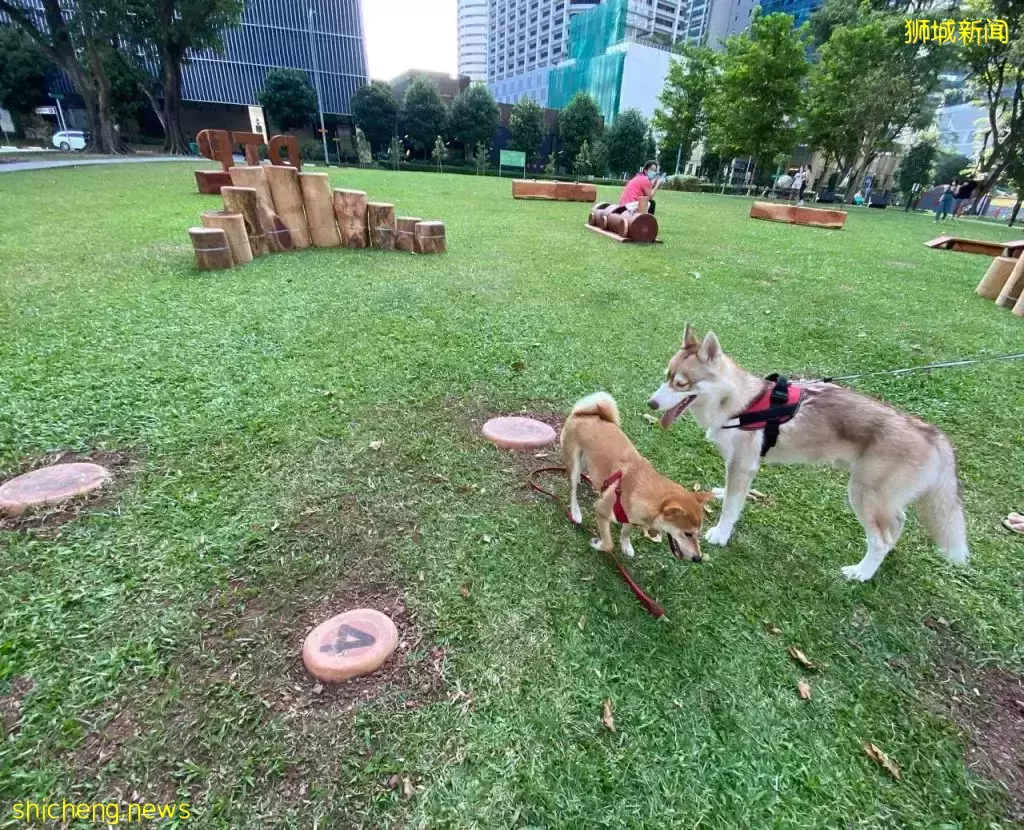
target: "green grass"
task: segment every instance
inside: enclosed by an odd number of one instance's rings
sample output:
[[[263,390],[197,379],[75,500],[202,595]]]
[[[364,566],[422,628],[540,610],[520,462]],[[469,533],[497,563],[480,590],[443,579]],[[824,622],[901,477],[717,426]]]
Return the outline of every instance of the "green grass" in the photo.
[[[845,474],[818,468],[766,468],[755,485],[771,502],[749,507],[730,544],[699,566],[684,565],[641,542],[633,573],[666,606],[668,622],[652,620],[552,503],[523,493],[522,470],[551,461],[514,459],[478,439],[475,425],[489,412],[566,411],[579,396],[604,387],[618,398],[626,431],[659,468],[684,483],[720,484],[723,462],[690,419],[662,433],[641,416],[688,319],[717,332],[726,350],[754,372],[837,374],[1020,350],[1024,322],[972,293],[989,259],[924,248],[936,229],[927,217],[854,208],[841,233],[747,220],[748,200],[665,192],[657,199],[664,246],[618,245],[584,230],[585,205],[512,201],[508,180],[408,173],[332,171],[333,185],[362,188],[406,214],[446,220],[450,252],[441,258],[372,251],[313,250],[263,258],[228,273],[195,272],[184,230],[217,200],[195,195],[190,165],[165,164],[4,174],[4,254],[0,268],[0,477],[55,450],[129,452],[135,461],[117,493],[48,533],[0,531],[0,693],[28,677],[19,728],[0,745],[0,798],[166,799],[193,803],[192,826],[479,827],[979,827],[1001,822],[1006,805],[997,788],[966,769],[962,734],[932,703],[933,668],[960,652],[973,663],[1022,668],[1022,544],[999,527],[1000,516],[1022,504],[1024,394],[1018,363],[863,381],[856,385],[947,430],[958,449],[974,560],[960,573],[936,557],[914,521],[872,584],[846,585],[837,572],[862,556],[862,531],[845,502]],[[444,649],[443,688],[438,695],[398,681],[353,710],[345,688],[314,694],[297,656],[307,626],[363,584],[404,586],[411,667],[425,671]],[[794,693],[800,670],[784,653],[791,642],[823,665],[809,703]],[[878,743],[903,769],[894,782],[862,755],[862,742]],[[390,774],[420,780],[411,799],[384,786]],[[602,699],[615,702],[616,734],[599,725]],[[970,236],[1011,238],[1006,229],[969,225]]]

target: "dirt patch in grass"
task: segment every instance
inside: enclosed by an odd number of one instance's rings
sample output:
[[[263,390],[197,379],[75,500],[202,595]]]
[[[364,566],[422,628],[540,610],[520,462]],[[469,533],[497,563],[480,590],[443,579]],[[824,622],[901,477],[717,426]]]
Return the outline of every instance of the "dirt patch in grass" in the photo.
[[[34,685],[30,679],[23,677],[14,677],[11,682],[9,693],[0,696],[0,719],[4,728],[4,734],[9,735],[16,731],[21,718],[22,702],[32,689]]]
[[[0,515],[0,530],[19,532],[30,532],[46,538],[57,536],[62,526],[74,520],[83,512],[101,507],[112,502],[114,498],[130,481],[138,459],[130,452],[100,450],[87,454],[81,454],[68,451],[57,452],[44,457],[22,461],[14,471],[0,477],[0,483],[38,469],[59,464],[82,462],[98,464],[110,472],[111,480],[99,489],[60,504],[44,506],[29,510],[18,516]]]
[[[140,727],[131,711],[127,708],[120,708],[115,714],[102,728],[89,732],[78,747],[73,751],[71,757],[76,780],[81,782],[95,777],[97,771],[113,759],[120,757],[129,743],[140,735]]]
[[[942,692],[940,707],[963,731],[967,740],[966,764],[977,775],[998,783],[1007,792],[1009,817],[1016,821],[1024,820],[1024,678],[999,668],[978,669],[958,659],[938,669],[938,684]]]

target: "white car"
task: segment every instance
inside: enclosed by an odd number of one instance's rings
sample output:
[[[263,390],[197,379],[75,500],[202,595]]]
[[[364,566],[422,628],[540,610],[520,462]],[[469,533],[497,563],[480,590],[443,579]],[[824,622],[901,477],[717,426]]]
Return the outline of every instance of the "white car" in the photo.
[[[85,133],[82,131],[57,131],[52,138],[52,142],[53,146],[65,151],[70,150],[81,150],[85,148],[87,142]]]

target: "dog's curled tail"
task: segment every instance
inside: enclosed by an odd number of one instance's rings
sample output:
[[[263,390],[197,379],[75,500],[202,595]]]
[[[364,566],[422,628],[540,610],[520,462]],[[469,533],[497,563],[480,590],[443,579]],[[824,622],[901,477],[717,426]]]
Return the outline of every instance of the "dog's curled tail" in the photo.
[[[574,406],[571,414],[575,416],[595,416],[618,426],[620,421],[617,405],[612,396],[605,392],[596,392],[581,399]]]
[[[941,553],[955,564],[966,565],[968,560],[968,547],[965,518],[957,475],[954,451],[947,438],[939,444],[939,471],[931,487],[919,498],[917,505],[921,521]]]

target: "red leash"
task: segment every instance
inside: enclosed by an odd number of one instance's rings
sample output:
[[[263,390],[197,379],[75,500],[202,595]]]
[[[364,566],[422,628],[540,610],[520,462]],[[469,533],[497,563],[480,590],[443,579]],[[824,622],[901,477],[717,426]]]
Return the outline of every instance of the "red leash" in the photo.
[[[649,613],[658,619],[664,615],[664,609],[644,592],[613,552],[604,552],[611,560],[626,583]],[[567,472],[566,467],[562,466],[553,466],[536,469],[529,475],[529,484],[532,489],[560,503],[560,498],[554,493],[541,487],[535,480],[535,476],[540,473],[553,472]],[[584,472],[580,477],[593,487],[593,482]],[[577,528],[582,526],[573,521],[567,508],[566,513]]]

